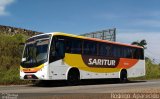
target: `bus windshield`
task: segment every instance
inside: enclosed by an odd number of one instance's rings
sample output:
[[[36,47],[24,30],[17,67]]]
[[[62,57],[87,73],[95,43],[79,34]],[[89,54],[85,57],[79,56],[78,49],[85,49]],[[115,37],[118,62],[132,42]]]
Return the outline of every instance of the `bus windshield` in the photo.
[[[48,52],[49,42],[49,38],[46,38],[42,39],[38,39],[32,40],[27,42],[25,48],[21,64],[22,67],[29,68],[38,66],[47,61],[48,57]]]

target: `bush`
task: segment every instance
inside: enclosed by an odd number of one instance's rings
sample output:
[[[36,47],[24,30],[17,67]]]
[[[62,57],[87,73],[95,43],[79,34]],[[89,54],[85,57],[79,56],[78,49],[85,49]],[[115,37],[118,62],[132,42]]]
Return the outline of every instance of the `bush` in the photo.
[[[2,84],[11,84],[24,83],[24,81],[20,81],[19,76],[19,69],[20,65],[21,57],[23,51],[23,47],[25,46],[21,45],[20,44],[20,43],[24,43],[25,41],[28,37],[22,34],[17,34],[13,36],[12,35],[8,35],[0,34],[0,79],[1,77],[0,82]]]
[[[144,78],[149,79],[156,79],[160,78],[160,66],[156,64],[153,64],[151,60],[147,60],[146,63],[146,77]]]

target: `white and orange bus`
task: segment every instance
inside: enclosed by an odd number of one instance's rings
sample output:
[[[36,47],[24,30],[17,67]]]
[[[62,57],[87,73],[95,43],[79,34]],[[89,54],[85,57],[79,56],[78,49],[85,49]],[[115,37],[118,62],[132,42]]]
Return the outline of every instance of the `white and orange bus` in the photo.
[[[92,38],[63,33],[57,32],[52,33],[47,33],[34,36],[28,39],[26,42],[20,66],[20,79],[37,81],[42,80],[67,80],[71,83],[74,83],[82,79],[89,79],[110,78],[118,78],[121,82],[126,82],[128,77],[137,77],[145,75],[145,69],[144,50],[142,47],[133,45],[126,44],[104,40]]]

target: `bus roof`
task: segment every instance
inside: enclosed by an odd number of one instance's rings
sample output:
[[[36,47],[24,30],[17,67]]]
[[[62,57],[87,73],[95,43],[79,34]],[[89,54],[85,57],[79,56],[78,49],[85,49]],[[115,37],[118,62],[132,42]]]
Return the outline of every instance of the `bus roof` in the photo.
[[[79,36],[77,35],[71,34],[60,32],[52,32],[50,33],[46,33],[33,36],[34,37],[42,35],[48,35],[46,34],[54,36],[56,35],[65,36],[72,37],[76,38],[89,40],[93,41],[104,42],[108,43],[113,44],[124,46],[126,46],[138,48],[143,48],[143,47],[135,45],[128,44],[117,42],[110,41],[108,40],[104,40],[96,38],[92,38],[83,36]],[[31,36],[31,38],[32,38],[32,37]]]

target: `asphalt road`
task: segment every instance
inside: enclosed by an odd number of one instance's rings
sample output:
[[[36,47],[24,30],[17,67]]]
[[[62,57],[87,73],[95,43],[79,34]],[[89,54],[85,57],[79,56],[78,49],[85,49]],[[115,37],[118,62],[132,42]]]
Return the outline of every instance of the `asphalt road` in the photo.
[[[0,91],[1,95],[0,98],[6,99],[2,97],[8,96],[19,97],[28,99],[29,98],[38,97],[37,99],[38,99],[41,97],[57,96],[61,96],[62,98],[64,95],[66,96],[75,94],[72,97],[79,95],[84,97],[84,94],[88,94],[85,96],[90,96],[94,97],[97,96],[96,93],[135,93],[160,93],[160,80],[139,81],[131,81],[128,83],[120,84],[122,83],[114,83],[109,81],[103,80],[97,80],[95,83],[95,80],[91,80],[89,81],[83,81],[80,85],[76,86],[68,86],[64,84],[62,83],[64,82],[54,82],[52,85],[48,86],[43,86],[25,85],[14,85],[4,86],[0,86]],[[103,94],[99,94],[97,95],[101,95]],[[17,99],[16,97],[15,99]],[[91,98],[93,99],[95,98]],[[159,95],[160,97],[160,94]]]

